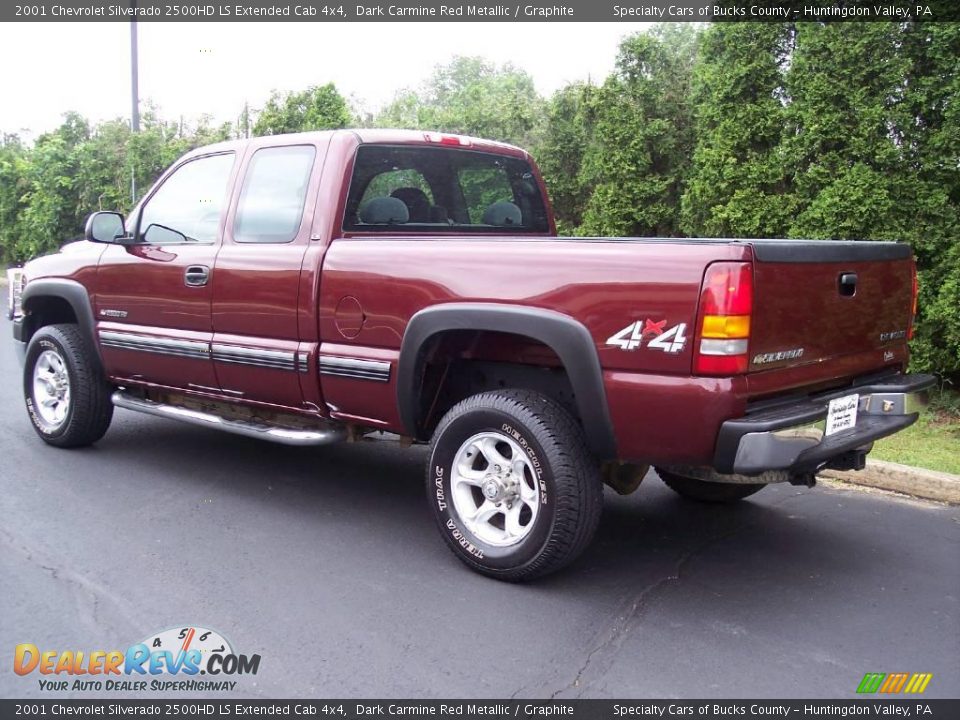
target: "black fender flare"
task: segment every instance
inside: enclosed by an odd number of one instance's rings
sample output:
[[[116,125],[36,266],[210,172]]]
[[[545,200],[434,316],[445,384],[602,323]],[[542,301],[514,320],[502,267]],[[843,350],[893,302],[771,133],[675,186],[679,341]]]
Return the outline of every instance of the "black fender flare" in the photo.
[[[22,293],[21,304],[28,318],[32,302],[47,297],[57,297],[67,302],[73,310],[82,333],[93,349],[98,362],[102,363],[99,345],[97,341],[95,319],[89,295],[85,287],[77,281],[61,278],[39,278],[28,282]],[[25,332],[25,340],[29,341],[29,337],[38,329],[31,326]]]
[[[423,350],[430,339],[438,333],[456,330],[496,331],[525,336],[542,343],[553,349],[563,364],[572,387],[590,450],[601,460],[616,459],[616,443],[607,403],[601,367],[592,337],[586,327],[573,318],[560,312],[539,308],[490,303],[449,303],[423,309],[413,316],[407,326],[402,340],[397,373],[397,399],[400,418],[409,435],[419,437],[421,419],[418,415],[418,381],[423,361]]]

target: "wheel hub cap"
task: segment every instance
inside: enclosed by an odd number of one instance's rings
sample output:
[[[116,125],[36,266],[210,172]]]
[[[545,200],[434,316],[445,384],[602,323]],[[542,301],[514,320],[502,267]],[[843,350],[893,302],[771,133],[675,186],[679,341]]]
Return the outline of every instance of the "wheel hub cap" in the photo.
[[[489,500],[493,502],[496,502],[500,500],[503,489],[499,482],[494,478],[490,478],[483,483],[482,488],[483,495]]]
[[[527,455],[513,439],[499,432],[489,431],[470,437],[457,452],[451,474],[451,485],[454,510],[464,526],[482,541],[495,546],[508,546],[518,543],[528,535],[538,515],[540,506],[540,482]]]
[[[65,422],[70,406],[70,381],[66,363],[58,352],[51,349],[42,352],[34,365],[33,378],[33,393],[34,409],[41,422],[50,427],[55,429]]]

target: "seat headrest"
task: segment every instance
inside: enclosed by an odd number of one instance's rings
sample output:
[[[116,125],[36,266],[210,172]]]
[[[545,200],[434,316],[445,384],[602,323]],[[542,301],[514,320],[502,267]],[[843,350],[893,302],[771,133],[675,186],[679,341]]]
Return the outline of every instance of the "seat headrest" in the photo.
[[[506,201],[499,201],[490,205],[484,212],[482,219],[483,224],[498,226],[518,226],[523,224],[521,209],[513,203]]]
[[[370,200],[360,207],[358,216],[361,223],[377,225],[406,223],[409,219],[409,212],[405,203],[397,198],[389,197],[378,197]]]

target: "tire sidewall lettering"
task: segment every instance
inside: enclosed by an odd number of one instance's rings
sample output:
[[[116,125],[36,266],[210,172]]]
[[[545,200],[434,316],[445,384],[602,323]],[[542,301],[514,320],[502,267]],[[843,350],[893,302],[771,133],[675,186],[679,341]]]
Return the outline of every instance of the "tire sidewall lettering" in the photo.
[[[455,419],[447,425],[435,443],[430,458],[430,497],[441,531],[446,534],[456,550],[493,568],[501,567],[505,569],[535,560],[546,543],[554,521],[553,507],[547,504],[549,496],[550,472],[541,447],[517,421],[507,416],[501,411],[488,408],[479,408]],[[523,449],[536,474],[537,483],[541,494],[541,505],[535,526],[527,537],[515,545],[504,547],[493,546],[485,543],[463,526],[452,503],[450,475],[456,453],[464,440],[474,434],[486,431],[497,432],[506,435]]]
[[[33,373],[37,359],[42,352],[49,350],[56,352],[64,363],[71,383],[75,384],[75,377],[67,354],[61,345],[48,337],[40,337],[30,347],[24,369],[23,381],[24,385],[24,398],[27,411],[31,422],[39,433],[49,437],[56,437],[64,433],[71,423],[74,410],[74,402],[70,403],[65,421],[56,428],[51,428],[40,418],[36,410],[33,395]]]
[[[531,463],[536,474],[537,484],[539,490],[541,506],[548,504],[548,497],[547,484],[544,479],[544,466],[534,445],[526,439],[524,435],[510,423],[505,422],[501,426],[501,431],[515,441],[526,454]]]

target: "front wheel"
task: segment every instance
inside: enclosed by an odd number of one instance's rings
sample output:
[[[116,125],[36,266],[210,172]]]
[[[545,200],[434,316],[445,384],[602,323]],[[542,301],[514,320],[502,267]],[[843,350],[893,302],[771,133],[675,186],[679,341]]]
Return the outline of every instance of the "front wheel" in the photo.
[[[602,483],[598,467],[575,420],[558,403],[538,393],[521,389],[480,393],[457,404],[442,418],[431,443],[427,479],[428,499],[443,538],[456,556],[477,572],[502,580],[523,581],[555,571],[572,562],[587,546],[596,530],[602,508]]]
[[[728,503],[743,499],[756,493],[764,488],[767,484],[741,483],[728,483],[710,482],[682,476],[657,467],[656,472],[666,485],[683,497],[705,503]]]
[[[112,420],[113,408],[110,397],[111,389],[100,373],[93,350],[86,341],[76,325],[63,324],[42,327],[31,339],[26,352],[23,380],[24,399],[32,425],[39,436],[49,444],[60,447],[78,447],[92,444],[104,435]]]

